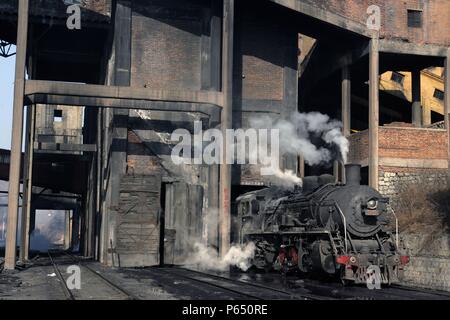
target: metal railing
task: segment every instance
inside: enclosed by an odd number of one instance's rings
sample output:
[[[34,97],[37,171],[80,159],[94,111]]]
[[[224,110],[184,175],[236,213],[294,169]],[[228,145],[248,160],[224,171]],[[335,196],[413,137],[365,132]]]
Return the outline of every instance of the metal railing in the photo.
[[[341,216],[342,221],[344,226],[344,239],[345,253],[349,252],[348,251],[347,244],[347,231],[346,220],[345,216],[339,206],[336,202],[334,202],[335,206],[336,207],[338,211]]]

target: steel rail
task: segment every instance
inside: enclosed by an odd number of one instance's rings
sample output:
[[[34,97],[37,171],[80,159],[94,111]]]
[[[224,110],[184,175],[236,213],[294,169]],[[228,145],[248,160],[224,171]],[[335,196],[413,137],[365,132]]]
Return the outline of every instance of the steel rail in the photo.
[[[106,277],[82,262],[81,259],[78,258],[68,253],[63,251],[64,254],[68,256],[74,261],[78,263],[81,266],[85,268],[95,275],[100,278],[105,282],[111,287],[117,291],[127,296],[128,300],[141,300],[133,294],[116,284]]]
[[[68,287],[66,281],[63,277],[55,262],[52,257],[50,253],[50,251],[48,251],[48,255],[51,263],[59,280],[60,281],[63,288],[64,293],[66,296],[68,300],[75,300],[75,298],[73,294],[69,288]]]
[[[308,294],[297,294],[286,291],[272,287],[241,280],[238,280],[222,276],[212,274],[190,269],[174,267],[177,269],[208,276],[222,280],[223,280],[239,284],[244,284],[255,287],[255,288],[264,289],[276,292],[287,295],[294,298],[302,298],[310,300],[320,300],[325,298],[321,296],[312,295]]]
[[[215,287],[221,289],[231,292],[240,296],[244,296],[249,298],[252,299],[259,300],[263,300],[261,297],[249,294],[223,286],[203,280],[202,280],[192,277],[178,273],[170,272],[168,270],[158,269],[152,269],[152,271],[154,271],[171,275],[175,275],[179,277],[194,281],[200,283]],[[205,276],[211,276],[208,274],[201,274]]]

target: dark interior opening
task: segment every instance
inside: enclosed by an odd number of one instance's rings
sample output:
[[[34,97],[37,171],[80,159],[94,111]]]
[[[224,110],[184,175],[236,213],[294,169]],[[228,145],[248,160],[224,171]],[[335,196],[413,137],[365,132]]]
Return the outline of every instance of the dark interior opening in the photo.
[[[165,262],[164,263],[165,240],[164,242],[165,236],[165,213],[166,191],[166,187],[167,183],[162,183],[161,187],[160,202],[159,219],[160,225],[159,223],[160,228],[159,243],[159,262],[160,266],[163,266]]]
[[[369,167],[367,166],[361,168],[361,185],[369,185]]]

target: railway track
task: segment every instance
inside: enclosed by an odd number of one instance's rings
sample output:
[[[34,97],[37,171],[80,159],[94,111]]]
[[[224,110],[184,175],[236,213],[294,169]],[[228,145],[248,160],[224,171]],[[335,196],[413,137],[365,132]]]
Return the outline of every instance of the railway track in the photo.
[[[261,284],[262,280],[249,280],[235,279],[228,276],[219,275],[183,268],[173,267],[166,271],[175,274],[182,272],[182,275],[198,279],[194,275],[207,279],[214,279],[218,281],[223,281],[230,282],[242,287],[249,286],[259,290],[268,290],[276,293],[276,299],[291,299],[314,300],[335,300],[339,299],[346,300],[406,300],[410,299],[427,300],[450,300],[450,294],[448,293],[425,289],[407,287],[399,285],[394,285],[390,287],[385,287],[380,290],[370,290],[363,286],[350,286],[344,287],[338,283],[326,283],[319,281],[301,280],[302,286],[295,285],[294,278],[286,280],[283,286],[278,282],[274,281],[272,285]],[[273,274],[271,278],[280,277],[280,275]],[[263,299],[268,299],[264,296]]]
[[[450,300],[450,293],[441,292],[432,290],[394,285],[390,287],[384,287],[380,290],[370,290],[363,286],[343,286],[339,283],[327,282],[311,279],[300,279],[296,277],[288,277],[284,278],[278,274],[252,274],[248,273],[234,274],[229,273],[217,274],[172,266],[174,267],[155,267],[136,270],[131,268],[128,272],[138,279],[146,278],[153,281],[159,286],[183,299],[234,300],[409,300]],[[116,299],[139,300],[136,296],[127,291],[116,283],[90,266],[88,262],[64,252],[56,252],[60,255],[56,259],[51,251],[49,257],[66,298],[71,300],[100,298],[101,299]],[[90,284],[80,290],[70,290],[67,286],[64,268],[71,264],[76,264],[80,266],[84,281]],[[90,291],[93,287],[97,294],[90,292],[83,292],[83,289]]]
[[[177,269],[201,275],[205,275],[206,274],[212,278],[232,282],[241,285],[246,285],[254,287],[261,290],[269,290],[280,294],[281,295],[285,295],[290,297],[294,299],[313,300],[334,300],[334,298],[329,297],[325,297],[304,292],[297,292],[284,290],[273,286],[265,285],[259,283],[246,281],[241,279],[233,279],[233,278],[215,274],[207,273],[195,270],[183,268],[175,268]]]
[[[164,274],[172,277],[173,278],[177,277],[189,281],[198,283],[204,286],[212,287],[217,290],[218,289],[224,292],[228,292],[232,293],[232,298],[240,299],[261,300],[316,300],[320,299],[324,300],[325,298],[306,293],[292,292],[273,287],[255,283],[233,279],[228,277],[211,274],[184,268],[173,267],[169,268],[153,268],[148,272],[159,274]]]
[[[111,298],[119,300],[139,300],[137,297],[95,270],[78,258],[63,251],[48,251],[48,255],[56,275],[60,283],[65,296],[67,300],[88,299],[111,299]],[[66,272],[61,272],[61,267],[66,266],[71,264],[77,264],[81,269],[82,278],[87,279],[90,283],[89,288],[95,287],[95,292],[84,292],[83,287],[79,290],[72,290],[68,287],[66,279],[63,275]],[[61,262],[58,261],[61,254],[69,258],[69,261],[65,260]],[[92,286],[92,282],[98,283],[98,286]],[[55,260],[55,254],[58,254],[58,258]]]

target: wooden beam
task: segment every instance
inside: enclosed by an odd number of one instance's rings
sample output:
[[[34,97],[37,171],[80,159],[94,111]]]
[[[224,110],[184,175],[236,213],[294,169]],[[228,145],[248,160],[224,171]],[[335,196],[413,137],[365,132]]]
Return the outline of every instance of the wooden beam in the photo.
[[[11,270],[15,269],[16,261],[16,242],[18,215],[20,179],[20,170],[21,158],[24,98],[25,70],[27,47],[28,23],[28,18],[29,0],[19,0],[18,15],[17,42],[16,54],[15,77],[14,93],[13,114],[12,129],[11,156],[9,178],[8,209],[7,232],[4,269]]]

